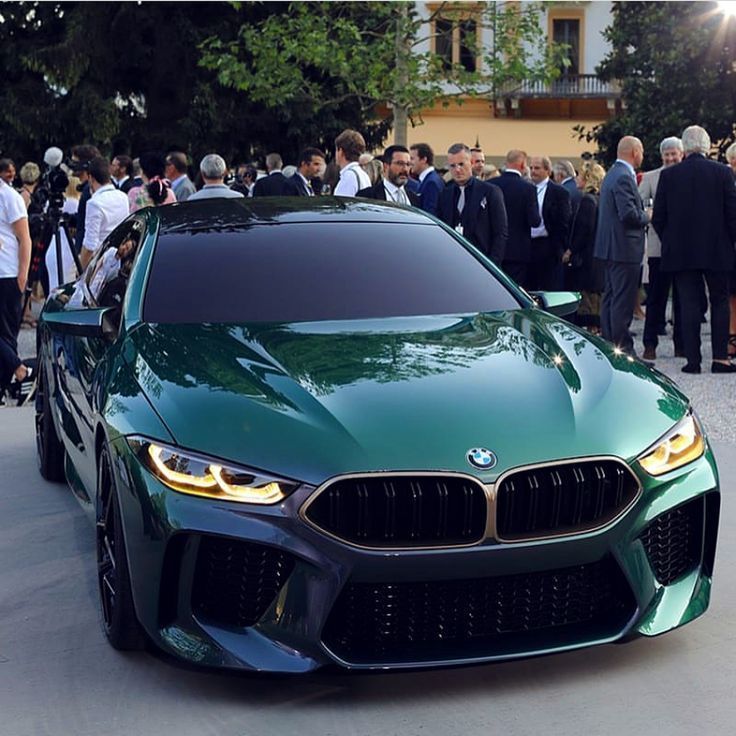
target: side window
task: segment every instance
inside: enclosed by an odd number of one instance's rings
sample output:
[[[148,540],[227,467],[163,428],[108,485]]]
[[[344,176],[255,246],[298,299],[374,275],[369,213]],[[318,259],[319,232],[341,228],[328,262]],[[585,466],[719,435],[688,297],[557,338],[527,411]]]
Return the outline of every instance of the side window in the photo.
[[[143,235],[143,222],[135,219],[132,223],[126,223],[112,232],[104,242],[95,256],[88,266],[84,276],[88,292],[89,306],[106,307],[116,307],[118,319],[127,286],[127,282]]]

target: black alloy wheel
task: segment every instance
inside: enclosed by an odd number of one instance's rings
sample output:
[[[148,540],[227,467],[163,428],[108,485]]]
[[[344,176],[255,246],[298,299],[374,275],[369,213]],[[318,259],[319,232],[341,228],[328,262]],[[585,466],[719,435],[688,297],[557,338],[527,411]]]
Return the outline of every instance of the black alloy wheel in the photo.
[[[98,580],[103,629],[110,644],[117,650],[137,650],[143,648],[145,640],[134,609],[120,510],[114,483],[109,449],[103,445],[98,466],[96,539]]]
[[[65,478],[64,464],[65,456],[64,447],[57,433],[51,411],[51,401],[48,386],[42,366],[43,361],[41,357],[38,362],[39,370],[35,408],[35,430],[38,467],[43,478],[52,482],[63,482]]]

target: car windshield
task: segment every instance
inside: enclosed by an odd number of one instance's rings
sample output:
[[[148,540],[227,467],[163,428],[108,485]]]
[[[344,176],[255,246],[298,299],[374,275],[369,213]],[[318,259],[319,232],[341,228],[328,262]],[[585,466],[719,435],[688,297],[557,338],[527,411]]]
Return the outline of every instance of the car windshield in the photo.
[[[441,227],[433,224],[325,221],[297,223],[260,224],[235,231],[214,231],[162,234],[155,250],[144,305],[144,320],[155,323],[289,322],[366,319],[423,315],[472,313],[516,309],[521,304],[481,261]]]

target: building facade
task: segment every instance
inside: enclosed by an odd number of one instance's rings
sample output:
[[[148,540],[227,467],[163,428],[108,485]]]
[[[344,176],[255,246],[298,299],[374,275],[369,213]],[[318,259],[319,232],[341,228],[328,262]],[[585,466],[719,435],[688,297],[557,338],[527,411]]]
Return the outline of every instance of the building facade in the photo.
[[[579,160],[583,153],[591,150],[591,144],[579,138],[573,127],[580,125],[589,128],[616,114],[622,104],[618,85],[600,82],[595,75],[595,69],[610,49],[602,31],[610,24],[612,2],[544,2],[542,24],[547,36],[540,39],[540,44],[548,44],[550,39],[567,44],[570,64],[558,79],[549,84],[526,82],[509,86],[483,98],[465,98],[460,105],[453,101],[445,108],[441,103],[421,112],[421,124],[408,130],[409,142],[428,142],[439,156],[453,143],[461,141],[482,146],[488,162],[500,163],[509,149],[516,148],[560,158]],[[493,45],[493,30],[473,21],[473,10],[479,3],[417,3],[418,12],[427,20],[427,41],[423,49],[470,70],[479,69],[482,62],[478,47],[486,51]]]

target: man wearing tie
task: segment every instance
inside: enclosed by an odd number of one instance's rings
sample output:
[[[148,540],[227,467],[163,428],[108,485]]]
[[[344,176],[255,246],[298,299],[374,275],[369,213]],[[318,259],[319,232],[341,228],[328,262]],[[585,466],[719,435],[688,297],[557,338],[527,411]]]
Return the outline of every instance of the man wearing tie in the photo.
[[[452,145],[448,150],[447,161],[453,180],[440,194],[437,214],[438,218],[458,232],[500,267],[504,258],[508,233],[507,215],[502,194],[499,188],[472,176],[470,149],[466,144],[458,143]]]
[[[383,164],[383,178],[374,185],[358,191],[357,196],[361,197],[387,201],[409,206],[419,207],[419,197],[406,189],[406,184],[409,178],[411,163],[409,150],[405,146],[399,145],[392,145],[385,150],[382,158]]]
[[[302,151],[299,160],[298,168],[295,174],[287,179],[291,189],[287,193],[291,196],[306,196],[311,197],[316,196],[311,184],[312,179],[318,177],[325,166],[325,157],[322,151],[313,147],[308,147]]]

